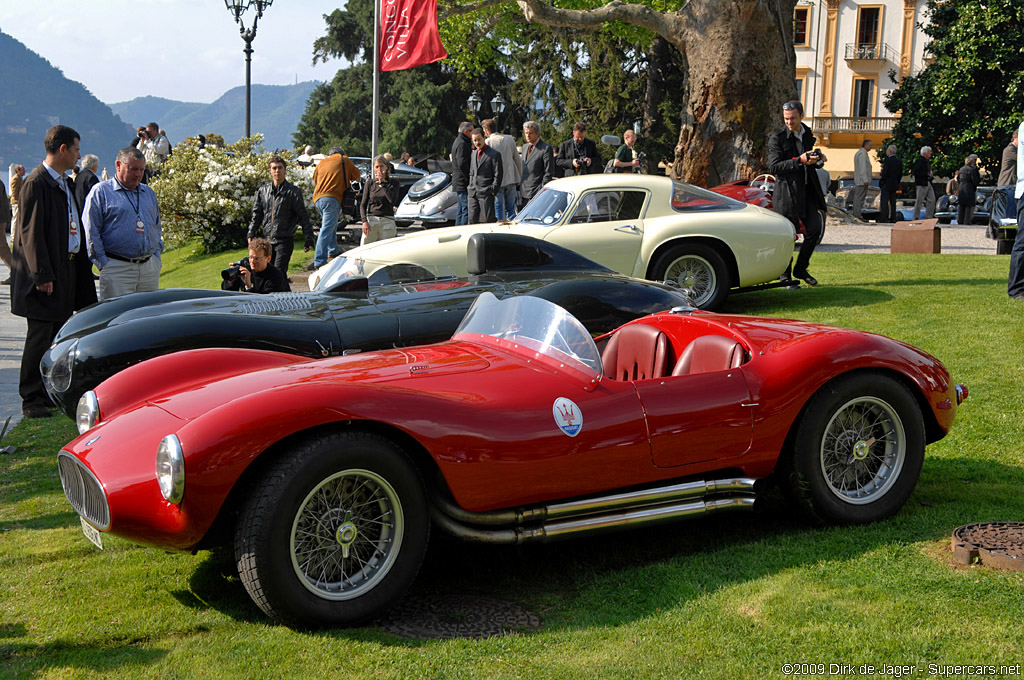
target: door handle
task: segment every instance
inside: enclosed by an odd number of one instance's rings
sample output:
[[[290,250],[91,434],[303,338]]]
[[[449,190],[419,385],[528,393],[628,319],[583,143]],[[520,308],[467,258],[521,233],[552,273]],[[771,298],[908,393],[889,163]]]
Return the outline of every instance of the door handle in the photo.
[[[614,228],[615,231],[628,232],[636,233],[640,233],[640,229],[634,225],[625,225]]]

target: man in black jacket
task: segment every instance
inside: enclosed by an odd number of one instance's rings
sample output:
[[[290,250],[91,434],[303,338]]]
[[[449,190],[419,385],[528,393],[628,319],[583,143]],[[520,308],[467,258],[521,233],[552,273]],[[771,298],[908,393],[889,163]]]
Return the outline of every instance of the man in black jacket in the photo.
[[[586,124],[579,122],[573,126],[573,136],[561,144],[556,159],[556,164],[563,169],[565,176],[602,173],[604,168],[602,160],[594,141],[586,138]]]
[[[923,215],[926,219],[934,217],[935,207],[935,196],[932,184],[933,176],[930,159],[932,155],[932,147],[925,146],[920,149],[920,155],[914,165],[912,170],[915,182],[916,191],[914,210],[912,219],[916,220]]]
[[[470,122],[462,122],[459,126],[458,133],[451,147],[452,175],[452,190],[456,194],[458,206],[456,220],[456,225],[463,225],[468,224],[468,193],[470,166],[470,157],[472,149],[471,135],[473,127]]]
[[[469,224],[495,222],[495,196],[502,184],[503,164],[500,154],[486,144],[483,132],[479,127],[471,132],[474,149],[471,153],[468,199],[468,214]]]
[[[92,154],[86,154],[81,161],[81,169],[75,178],[75,194],[79,205],[84,207],[86,203],[86,199],[92,187],[99,183],[100,180],[95,173],[98,168],[99,161],[98,157]]]
[[[880,176],[880,189],[881,193],[879,222],[891,223],[896,221],[896,196],[898,192],[902,175],[902,162],[896,155],[897,147],[890,144],[887,148],[887,156],[882,165]]]
[[[256,192],[251,221],[248,231],[248,240],[251,244],[255,238],[261,235],[266,238],[273,247],[273,265],[287,277],[287,272],[294,246],[295,235],[298,226],[302,225],[305,241],[304,250],[308,252],[315,244],[308,214],[300,189],[285,179],[286,163],[282,157],[274,155],[269,159],[268,164],[272,181],[264,184]]]
[[[74,184],[65,175],[79,159],[80,135],[71,128],[59,124],[48,131],[44,140],[46,159],[26,179],[20,193],[20,217],[14,233],[11,303],[11,312],[28,320],[20,374],[19,389],[25,417],[48,417],[50,401],[45,391],[39,366],[42,357],[60,328],[73,312],[97,300],[81,219],[81,208],[74,198]]]
[[[972,224],[976,207],[977,189],[981,181],[980,174],[977,168],[977,162],[980,157],[976,154],[970,154],[965,161],[965,165],[959,169],[956,176],[959,184],[957,195],[958,205],[958,212],[957,223],[961,225],[968,225]]]
[[[520,188],[521,196],[521,207],[531,200],[535,194],[539,192],[542,186],[551,180],[554,175],[554,161],[552,147],[540,139],[540,126],[534,121],[528,121],[523,124],[524,140],[522,155],[523,163],[522,167]]]
[[[768,143],[768,171],[777,177],[773,194],[773,209],[789,219],[797,229],[803,223],[805,234],[795,265],[787,268],[780,278],[783,283],[792,283],[792,277],[803,279],[808,285],[815,286],[819,282],[808,273],[809,260],[822,234],[822,213],[826,208],[820,181],[815,170],[817,165],[825,161],[826,157],[814,148],[815,138],[810,129],[802,123],[803,107],[799,101],[791,101],[783,104],[783,115],[785,127],[771,136]]]
[[[276,267],[270,263],[271,245],[265,238],[253,238],[249,245],[249,255],[236,264],[234,263],[222,273],[222,290],[243,291],[260,294],[290,291],[290,287],[284,273]]]

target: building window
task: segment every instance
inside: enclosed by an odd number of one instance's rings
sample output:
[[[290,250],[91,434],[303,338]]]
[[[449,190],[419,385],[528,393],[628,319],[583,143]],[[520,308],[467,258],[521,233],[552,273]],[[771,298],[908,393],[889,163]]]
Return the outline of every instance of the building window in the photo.
[[[793,41],[795,47],[809,47],[810,21],[811,8],[807,6],[798,6],[794,9],[793,22]]]
[[[874,116],[875,81],[873,79],[859,78],[854,80],[854,95],[851,115],[854,117],[870,117]]]
[[[858,12],[857,39],[858,47],[863,48],[878,47],[880,35],[879,36],[882,7],[869,7],[861,6]]]

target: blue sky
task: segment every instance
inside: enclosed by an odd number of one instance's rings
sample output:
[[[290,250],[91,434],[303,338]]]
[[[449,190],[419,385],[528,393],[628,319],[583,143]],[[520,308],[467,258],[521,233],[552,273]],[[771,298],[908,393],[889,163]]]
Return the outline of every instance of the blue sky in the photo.
[[[191,102],[211,102],[228,89],[245,83],[244,42],[222,0],[3,0],[0,4],[0,29],[61,69],[68,78],[83,83],[101,102],[112,103],[150,95]],[[252,60],[252,83],[257,84],[284,85],[307,80],[330,80],[344,62],[336,60],[312,67],[312,42],[326,32],[322,16],[344,5],[344,0],[275,0],[259,22]],[[249,28],[255,11],[251,9],[242,17]]]

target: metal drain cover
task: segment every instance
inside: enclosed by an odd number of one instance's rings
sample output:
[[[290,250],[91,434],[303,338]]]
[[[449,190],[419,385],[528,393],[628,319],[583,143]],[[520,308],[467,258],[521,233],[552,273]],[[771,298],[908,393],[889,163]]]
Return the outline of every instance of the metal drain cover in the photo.
[[[465,595],[430,595],[408,596],[378,622],[381,629],[399,636],[416,639],[485,638],[538,628],[542,622],[537,615],[516,604],[495,599]]]
[[[1024,571],[1024,523],[1016,522],[990,522],[969,524],[959,527],[952,532],[952,549],[955,561],[965,564],[979,563],[992,567],[1020,571]]]

